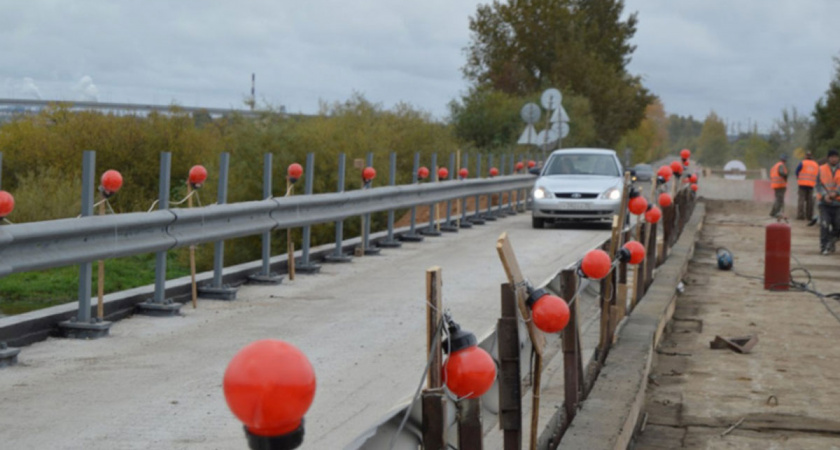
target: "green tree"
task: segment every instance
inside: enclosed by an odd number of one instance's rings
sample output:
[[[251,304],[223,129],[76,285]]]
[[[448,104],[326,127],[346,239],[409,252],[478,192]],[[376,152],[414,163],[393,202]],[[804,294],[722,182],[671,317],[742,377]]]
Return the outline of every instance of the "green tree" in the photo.
[[[702,163],[706,165],[717,167],[723,166],[730,158],[730,148],[726,132],[726,127],[723,121],[715,112],[711,112],[704,121],[702,130],[698,139],[697,150],[698,160]]]
[[[624,0],[508,0],[504,3],[497,0],[491,4],[479,6],[474,17],[469,20],[473,39],[466,49],[468,57],[462,73],[476,87],[488,87],[518,96],[530,95],[550,86],[557,86],[567,93],[575,93],[588,98],[596,126],[596,145],[613,146],[626,131],[636,127],[644,117],[645,107],[655,98],[642,86],[640,78],[629,74],[626,67],[635,48],[629,43],[636,30],[637,17],[635,13],[622,21]]]
[[[523,99],[501,91],[488,88],[478,88],[473,90],[459,101],[450,101],[450,119],[457,137],[474,145],[479,148],[495,148],[503,146],[508,146],[516,141],[523,125],[520,115],[520,110],[525,103]]]
[[[825,96],[819,99],[816,104],[813,113],[814,122],[811,129],[808,147],[819,155],[825,155],[829,149],[840,149],[840,58],[836,57],[834,59],[836,73],[834,78],[831,82]]]

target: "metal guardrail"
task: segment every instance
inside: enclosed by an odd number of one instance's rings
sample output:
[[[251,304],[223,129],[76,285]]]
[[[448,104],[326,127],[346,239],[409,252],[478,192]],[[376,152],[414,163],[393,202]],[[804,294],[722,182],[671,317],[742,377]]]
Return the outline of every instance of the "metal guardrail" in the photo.
[[[98,260],[164,251],[191,245],[259,234],[266,231],[331,222],[370,213],[406,208],[472,196],[530,188],[536,179],[529,175],[513,175],[489,179],[477,179],[426,184],[394,186],[347,192],[291,197],[281,197],[264,200],[186,209],[174,209],[151,212],[87,217],[10,225],[0,227],[0,277],[16,273],[90,262]]]

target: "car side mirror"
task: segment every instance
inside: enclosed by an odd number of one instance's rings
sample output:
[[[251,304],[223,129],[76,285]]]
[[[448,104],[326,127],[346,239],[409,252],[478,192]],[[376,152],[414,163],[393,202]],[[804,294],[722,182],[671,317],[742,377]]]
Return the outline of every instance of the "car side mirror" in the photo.
[[[529,169],[529,173],[533,175],[540,175],[541,169],[542,168],[535,167]]]

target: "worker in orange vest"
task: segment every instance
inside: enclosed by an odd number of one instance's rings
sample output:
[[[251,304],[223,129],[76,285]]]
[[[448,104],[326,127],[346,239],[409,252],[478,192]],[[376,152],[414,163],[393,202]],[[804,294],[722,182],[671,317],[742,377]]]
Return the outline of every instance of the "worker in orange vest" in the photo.
[[[786,186],[788,175],[788,170],[786,166],[787,156],[786,154],[781,154],[778,162],[770,169],[770,177],[771,187],[774,191],[775,195],[775,201],[772,209],[770,213],[770,217],[776,217],[783,212],[784,204],[784,198],[786,191]]]
[[[816,184],[819,170],[819,165],[813,160],[811,152],[807,152],[804,160],[800,162],[795,171],[798,182],[797,220],[811,220],[814,216],[814,188]]]
[[[838,165],[840,161],[840,153],[835,149],[828,151],[828,161],[819,167],[818,183],[816,187],[820,213],[820,238],[821,254],[826,255],[835,251],[835,243],[840,233],[840,198],[838,189],[840,188],[840,171]]]

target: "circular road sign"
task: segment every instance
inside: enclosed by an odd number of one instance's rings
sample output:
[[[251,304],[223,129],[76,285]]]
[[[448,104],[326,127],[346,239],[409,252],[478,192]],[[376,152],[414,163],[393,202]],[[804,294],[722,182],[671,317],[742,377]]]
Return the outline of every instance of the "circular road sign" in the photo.
[[[553,88],[549,88],[542,93],[541,98],[541,103],[543,107],[549,110],[553,110],[557,108],[561,105],[562,97],[561,92],[557,89]]]
[[[537,122],[540,118],[541,114],[541,109],[537,104],[533,103],[528,103],[524,105],[521,111],[521,119],[528,124],[533,124]]]

